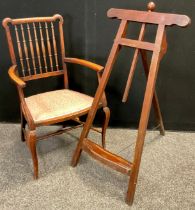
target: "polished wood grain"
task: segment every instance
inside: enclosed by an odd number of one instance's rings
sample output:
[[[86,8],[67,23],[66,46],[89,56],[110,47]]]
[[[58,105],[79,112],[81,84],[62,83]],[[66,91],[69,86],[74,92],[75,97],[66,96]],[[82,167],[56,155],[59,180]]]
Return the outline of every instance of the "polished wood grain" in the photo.
[[[45,43],[42,30],[42,26],[40,22],[39,23],[39,29],[41,40],[41,45],[42,53],[44,61],[45,72],[47,73],[48,71],[48,67],[46,57],[46,53],[45,44],[43,43]]]
[[[8,22],[14,25],[28,23],[32,23],[47,22],[56,21],[58,20],[63,23],[63,17],[61,15],[57,14],[53,15],[55,16],[49,17],[38,17],[22,18],[16,19],[6,18],[3,20],[3,24],[7,24]]]
[[[64,62],[69,63],[73,63],[77,64],[82,65],[91,69],[92,70],[94,70],[98,72],[102,71],[104,68],[104,67],[97,64],[92,63],[92,62],[81,59],[75,58],[71,58],[65,57],[64,60]]]
[[[36,138],[36,134],[35,130],[29,130],[31,131],[27,131],[27,145],[29,148],[32,158],[33,162],[34,174],[34,178],[37,179],[38,177],[38,161],[36,147],[37,140]]]
[[[22,51],[21,44],[18,33],[18,29],[16,25],[15,27],[15,30],[17,43],[19,56],[20,60],[20,64],[22,69],[23,76],[25,76],[24,63],[23,55]]]
[[[53,22],[51,22],[52,36],[53,44],[54,52],[56,67],[57,72],[59,70],[58,57],[56,44],[56,40],[55,35]]]
[[[133,166],[133,164],[124,159],[123,158],[104,149],[99,145],[95,143],[90,140],[86,139],[84,139],[82,147],[84,151],[88,153],[89,155],[110,167],[124,174],[130,175],[131,170]]]
[[[139,52],[139,48],[136,48],[134,54],[132,64],[130,68],[129,74],[125,89],[123,97],[122,102],[126,102],[129,94],[129,92],[132,82],[135,71],[137,65]],[[142,41],[144,37],[145,31],[145,24],[142,24],[142,25],[139,36],[138,41]]]
[[[17,19],[5,18],[3,21],[3,25],[5,29],[7,38],[12,65],[9,69],[8,73],[11,79],[16,85],[19,94],[21,114],[21,139],[26,142],[32,157],[35,179],[38,179],[38,160],[36,148],[36,145],[39,140],[47,139],[49,137],[61,134],[68,131],[79,127],[83,127],[86,123],[80,121],[78,117],[88,114],[90,107],[80,110],[58,117],[53,117],[49,119],[37,122],[34,121],[31,113],[25,99],[24,90],[29,80],[43,79],[49,77],[60,76],[64,76],[64,87],[68,89],[68,77],[66,63],[71,63],[85,66],[93,70],[97,73],[97,78],[100,83],[101,79],[101,73],[104,67],[85,60],[76,58],[65,58],[65,52],[63,30],[63,18],[59,15],[55,15],[52,17],[47,17],[27,18]],[[63,122],[68,120],[75,120],[79,124],[70,128],[63,128],[51,133],[41,136],[37,136],[36,127],[50,125]],[[98,109],[102,109],[105,114],[105,118],[102,124],[102,129],[100,131],[92,126],[89,128],[101,134],[103,147],[105,144],[105,136],[110,116],[110,112],[107,103],[105,94],[98,106]],[[10,27],[15,27],[16,45],[19,56],[19,60],[16,59],[13,40],[10,31]],[[56,34],[59,34],[59,49],[57,48],[56,38]],[[19,68],[21,66],[22,75],[20,75]],[[59,27],[54,28],[54,22]],[[61,61],[61,67],[58,65]],[[55,60],[55,69],[54,66],[54,62]],[[54,30],[58,30],[58,33]],[[50,39],[52,39],[52,45]],[[56,53],[59,51],[59,55]],[[54,104],[54,101],[50,102]]]
[[[134,53],[134,57],[133,58],[132,63],[129,74],[124,93],[122,101],[125,102],[126,102],[129,94],[129,92],[132,82],[136,67],[138,59],[139,53],[141,54],[142,61],[146,77],[148,77],[149,72],[149,68],[147,56],[147,52],[145,49],[137,48],[136,48]],[[160,133],[161,135],[165,135],[164,125],[163,122],[157,95],[157,94],[155,90],[153,100],[153,105],[159,129],[160,129]],[[164,32],[164,34],[161,48],[161,52],[160,59],[162,59],[162,58],[166,52],[167,47],[166,36]],[[144,22],[141,27],[140,33],[139,36],[138,41],[143,41],[145,33],[146,28],[146,24]],[[155,7],[155,4],[152,2],[151,1],[148,5],[148,12],[150,12],[154,11]]]
[[[58,70],[60,71],[48,72],[46,73],[33,75],[29,76],[21,77],[24,81],[28,81],[38,79],[50,77],[64,75],[64,71],[62,70]]]
[[[92,157],[106,165],[114,169],[123,173],[128,171],[130,176],[126,200],[127,204],[132,205],[134,198],[142,154],[147,127],[152,103],[154,104],[156,114],[160,124],[161,134],[164,134],[164,128],[158,100],[155,90],[155,86],[157,78],[160,62],[167,50],[166,36],[165,32],[166,26],[178,25],[179,26],[184,27],[190,24],[190,18],[186,16],[182,15],[160,13],[152,12],[155,8],[155,4],[151,1],[148,5],[148,12],[140,11],[120,9],[110,9],[107,14],[111,18],[117,18],[121,20],[121,22],[110,53],[98,88],[90,111],[89,112],[88,116],[72,159],[72,167],[77,165],[82,151],[87,152]],[[97,108],[106,86],[112,70],[113,65],[116,60],[118,53],[122,46],[125,46],[135,48],[135,52],[132,65],[130,69],[134,71],[138,57],[138,51],[141,54],[144,68],[147,79],[146,87],[137,136],[134,157],[132,163],[124,159],[120,160],[118,159],[122,158],[115,154],[109,152],[102,147],[92,142],[88,137],[89,130],[92,124],[97,111]],[[138,40],[132,40],[125,38],[127,29],[127,25],[130,21],[142,23],[141,31]],[[146,24],[153,24],[157,25],[157,32],[155,42],[151,43],[143,41],[143,37]],[[148,50],[152,51],[152,57],[150,65],[149,67],[146,54]],[[130,85],[134,73],[133,71],[129,77],[129,81]],[[130,86],[128,84],[125,96],[125,101],[127,96]]]
[[[49,55],[50,67],[52,72],[53,70],[53,66],[52,55],[53,57],[51,50],[50,37],[49,39],[48,25],[46,21],[45,24],[46,34],[47,46]]]
[[[35,57],[33,44],[32,39],[30,28],[29,24],[27,24],[28,37],[30,48],[31,55],[34,71],[35,76],[37,73],[37,71],[35,61]]]
[[[164,125],[161,112],[158,98],[156,90],[154,92],[153,101],[152,101],[155,114],[158,126],[159,130],[160,128],[160,133],[161,135],[165,135],[165,132]],[[146,77],[148,78],[149,70],[149,68],[147,56],[147,52],[143,50],[140,50],[141,55],[142,59],[142,61]],[[160,57],[160,61],[162,59],[161,55]]]
[[[35,38],[35,42],[37,55],[39,66],[39,70],[42,75],[43,71],[42,73],[42,67],[40,53],[40,49],[38,41],[36,27],[34,21],[33,23],[33,29]]]
[[[107,14],[109,18],[115,18],[129,21],[133,21],[143,23],[155,24],[160,25],[165,25],[169,26],[176,25],[181,27],[185,27],[188,26],[191,20],[190,19],[188,16],[184,15],[171,14],[155,12],[149,13],[145,11],[128,10],[122,9],[117,9],[113,8],[109,10],[108,10]]]
[[[156,46],[152,43],[140,41],[129,39],[125,38],[121,38],[118,40],[115,41],[120,45],[127,46],[127,47],[131,47],[135,48],[148,50],[150,51],[154,51],[154,47],[155,47],[159,48],[160,51],[160,48],[159,46]]]
[[[134,166],[131,173],[131,178],[130,178],[128,190],[126,200],[127,203],[132,204],[133,202],[138,175],[139,171],[139,167],[141,162],[141,158],[144,144],[144,141],[146,133],[149,117],[151,106],[152,101],[154,93],[155,85],[157,77],[158,69],[159,69],[160,57],[160,51],[154,51],[151,62],[149,74],[144,97],[144,101],[142,107],[141,115],[139,124],[137,137],[135,151],[133,163],[134,163]],[[159,25],[157,31],[156,39],[155,43],[156,43],[161,46],[165,27],[164,25]]]
[[[12,80],[13,81],[17,84],[15,85],[21,86],[19,87],[24,88],[26,85],[26,83],[18,76],[17,75],[16,71],[17,73],[17,65],[14,65],[10,67],[8,71],[8,73],[10,77]]]
[[[23,44],[23,48],[25,53],[25,57],[27,65],[28,74],[31,75],[30,67],[29,58],[30,60],[29,56],[26,42],[26,38],[25,38],[23,25],[21,23],[20,27],[21,26],[22,37],[23,41],[22,39]]]

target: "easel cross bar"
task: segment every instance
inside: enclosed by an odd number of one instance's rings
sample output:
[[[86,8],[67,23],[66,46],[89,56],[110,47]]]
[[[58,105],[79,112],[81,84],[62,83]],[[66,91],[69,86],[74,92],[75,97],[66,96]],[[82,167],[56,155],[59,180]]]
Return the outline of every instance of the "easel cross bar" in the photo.
[[[159,47],[153,43],[141,41],[124,38],[120,38],[122,39],[116,40],[116,41],[119,45],[126,46],[134,48],[146,50],[153,51],[155,51],[153,50],[159,48],[160,51],[160,47]]]

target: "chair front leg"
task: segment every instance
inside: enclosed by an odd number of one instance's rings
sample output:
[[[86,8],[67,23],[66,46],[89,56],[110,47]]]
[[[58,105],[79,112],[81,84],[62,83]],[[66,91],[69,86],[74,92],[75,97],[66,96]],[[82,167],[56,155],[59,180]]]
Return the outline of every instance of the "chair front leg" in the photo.
[[[36,137],[35,130],[31,130],[27,132],[27,144],[31,153],[33,163],[34,173],[34,178],[37,179],[38,179],[38,161],[36,149]]]
[[[105,138],[106,134],[106,129],[107,129],[110,117],[110,109],[108,107],[104,107],[103,110],[105,114],[105,116],[102,127],[102,147],[105,148],[106,146]]]

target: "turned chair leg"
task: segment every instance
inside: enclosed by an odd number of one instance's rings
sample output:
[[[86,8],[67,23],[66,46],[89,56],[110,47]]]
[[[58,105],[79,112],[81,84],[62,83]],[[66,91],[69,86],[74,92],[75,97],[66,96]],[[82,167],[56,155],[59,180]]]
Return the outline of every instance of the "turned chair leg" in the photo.
[[[24,143],[25,140],[24,131],[26,123],[26,120],[22,112],[22,109],[21,112],[21,139]]]
[[[110,117],[110,109],[108,107],[104,107],[103,110],[105,114],[104,123],[103,121],[102,130],[102,147],[105,148],[106,146],[105,138],[106,134],[106,129],[107,129]]]
[[[38,179],[38,161],[36,149],[36,138],[35,131],[29,131],[28,134],[28,146],[31,153],[33,163],[34,173],[34,178],[37,179]]]

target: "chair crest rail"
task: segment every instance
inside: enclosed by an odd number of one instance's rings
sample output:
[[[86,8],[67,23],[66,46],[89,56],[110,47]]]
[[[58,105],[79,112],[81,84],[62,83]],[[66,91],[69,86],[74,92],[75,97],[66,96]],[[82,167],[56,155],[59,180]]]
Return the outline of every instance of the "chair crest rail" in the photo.
[[[31,23],[35,22],[33,23],[40,22],[50,22],[58,20],[62,23],[63,23],[63,17],[61,15],[57,14],[56,14],[51,17],[37,17],[25,18],[13,19],[9,18],[9,17],[4,19],[2,23],[5,29],[7,27],[8,23],[11,23],[13,25],[25,23]]]

